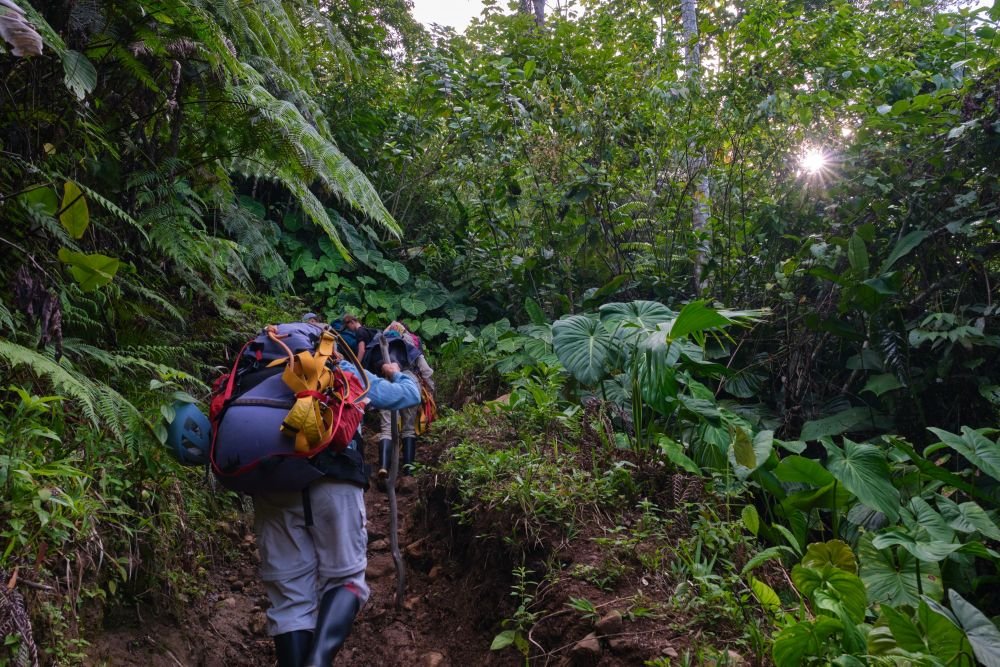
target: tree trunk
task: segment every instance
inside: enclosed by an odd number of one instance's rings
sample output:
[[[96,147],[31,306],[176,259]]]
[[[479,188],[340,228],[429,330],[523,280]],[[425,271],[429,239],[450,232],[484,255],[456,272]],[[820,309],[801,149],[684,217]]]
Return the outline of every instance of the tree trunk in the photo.
[[[692,230],[697,239],[698,245],[694,261],[692,280],[696,295],[700,296],[704,285],[703,269],[707,258],[707,246],[701,238],[707,229],[711,210],[711,184],[707,171],[708,163],[704,148],[693,143],[690,145],[689,172],[697,181],[692,216]],[[693,93],[701,93],[700,46],[697,21],[697,0],[681,0],[682,26],[685,43],[685,52],[686,74]],[[701,95],[692,95],[696,98]]]
[[[544,24],[545,0],[519,0],[519,12],[524,14],[533,15],[536,24],[539,28]]]

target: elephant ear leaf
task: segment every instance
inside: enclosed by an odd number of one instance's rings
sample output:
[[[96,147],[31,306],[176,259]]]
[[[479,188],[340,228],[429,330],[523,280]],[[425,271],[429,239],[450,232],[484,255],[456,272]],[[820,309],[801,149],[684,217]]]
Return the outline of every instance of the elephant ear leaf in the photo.
[[[610,352],[612,339],[607,330],[596,317],[584,315],[574,315],[557,321],[553,325],[553,345],[555,353],[563,365],[576,379],[585,384],[593,386],[606,377],[606,362]]]
[[[884,452],[873,445],[855,443],[845,437],[843,451],[828,440],[821,441],[827,451],[827,470],[849,491],[865,504],[880,511],[893,522],[898,521],[900,502],[899,493],[890,480],[890,473]]]
[[[952,610],[963,629],[977,659],[987,667],[1000,667],[1000,630],[977,608],[952,589],[948,591]]]

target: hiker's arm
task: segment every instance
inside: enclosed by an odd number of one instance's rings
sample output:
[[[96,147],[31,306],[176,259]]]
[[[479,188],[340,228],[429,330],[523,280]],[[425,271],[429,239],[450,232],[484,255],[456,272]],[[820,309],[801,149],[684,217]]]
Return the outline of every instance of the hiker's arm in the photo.
[[[397,367],[388,379],[380,378],[365,370],[371,384],[367,397],[369,398],[371,407],[378,409],[396,410],[414,406],[419,404],[421,400],[419,385],[409,376],[400,372]]]
[[[363,361],[366,349],[366,345],[364,341],[358,340],[358,348],[357,357],[360,362],[362,359]]]

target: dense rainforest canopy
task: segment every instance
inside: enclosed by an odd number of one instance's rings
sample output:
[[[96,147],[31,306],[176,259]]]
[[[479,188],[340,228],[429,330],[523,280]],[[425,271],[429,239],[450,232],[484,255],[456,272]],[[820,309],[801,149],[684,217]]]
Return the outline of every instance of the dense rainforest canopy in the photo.
[[[331,319],[352,311],[374,326],[401,317],[425,340],[452,408],[511,393],[500,414],[520,429],[502,448],[465,440],[440,464],[456,485],[455,516],[508,509],[518,471],[533,470],[580,506],[645,508],[638,540],[663,538],[667,508],[653,511],[666,474],[699,480],[716,515],[686,528],[684,547],[632,564],[698,585],[648,602],[643,609],[695,599],[742,630],[701,641],[692,652],[734,646],[758,664],[1000,665],[997,582],[1000,559],[1000,334],[1000,4],[971,5],[930,0],[808,0],[492,2],[463,34],[415,22],[408,0],[0,0],[0,537],[0,571],[36,582],[29,607],[45,662],[80,662],[87,631],[77,623],[81,605],[178,605],[196,570],[190,545],[204,539],[223,500],[163,447],[175,401],[203,401],[229,355],[261,326],[316,311]],[[536,658],[528,573],[514,569],[515,611],[496,619],[494,648]],[[580,516],[529,483],[516,507],[531,522],[568,529]],[[552,534],[527,528],[507,553],[513,566]],[[605,451],[604,476],[572,455],[590,437]],[[443,430],[474,427],[468,407]],[[22,651],[13,633],[4,650]]]

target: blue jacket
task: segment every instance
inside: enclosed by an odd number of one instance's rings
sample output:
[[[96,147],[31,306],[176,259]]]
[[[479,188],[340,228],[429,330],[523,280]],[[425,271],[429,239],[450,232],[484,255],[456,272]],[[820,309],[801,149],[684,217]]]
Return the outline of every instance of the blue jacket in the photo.
[[[371,387],[367,395],[370,406],[376,409],[393,410],[399,410],[420,404],[421,400],[420,386],[408,375],[400,372],[393,375],[390,381],[377,376],[366,370],[364,370]],[[343,371],[351,373],[364,383],[364,379],[354,365],[344,359],[337,364]]]

